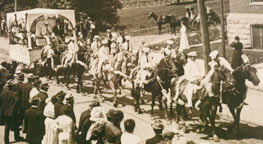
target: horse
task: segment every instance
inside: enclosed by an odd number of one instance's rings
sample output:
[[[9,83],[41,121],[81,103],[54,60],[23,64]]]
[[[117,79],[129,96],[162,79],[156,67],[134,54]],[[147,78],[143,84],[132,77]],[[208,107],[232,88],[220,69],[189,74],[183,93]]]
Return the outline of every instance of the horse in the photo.
[[[157,66],[154,70],[152,74],[148,79],[147,77],[148,83],[144,84],[144,88],[143,89],[136,85],[133,84],[133,87],[131,91],[132,95],[135,99],[135,111],[138,111],[136,112],[140,113],[142,112],[140,108],[140,92],[143,90],[144,90],[151,93],[152,95],[151,114],[152,115],[153,115],[153,111],[155,104],[155,100],[157,96],[159,99],[159,107],[162,111],[163,109],[163,104],[165,107],[165,117],[168,118],[167,111],[167,104],[165,98],[163,101],[162,98],[164,94],[164,90],[167,92],[168,92],[171,86],[171,79],[177,76],[177,69],[174,61],[172,57],[171,56],[167,56],[167,57],[162,58],[158,65]],[[169,95],[166,93],[165,93],[167,97]]]
[[[148,19],[153,18],[156,22],[158,27],[159,33],[160,35],[162,32],[162,25],[168,23],[170,24],[171,32],[172,33],[176,34],[176,26],[180,26],[180,20],[176,18],[174,17],[176,16],[171,15],[159,16],[154,13],[155,12],[150,12],[148,16]]]
[[[233,76],[234,82],[232,83],[226,82],[223,84],[222,93],[222,102],[227,105],[234,119],[232,126],[227,130],[232,131],[234,130],[235,135],[236,134],[241,135],[240,126],[239,128],[240,118],[240,114],[243,107],[243,102],[246,96],[247,88],[245,83],[246,79],[253,83],[253,85],[257,86],[260,82],[260,81],[257,75],[257,70],[250,64],[242,64],[242,65],[236,68],[232,74]]]

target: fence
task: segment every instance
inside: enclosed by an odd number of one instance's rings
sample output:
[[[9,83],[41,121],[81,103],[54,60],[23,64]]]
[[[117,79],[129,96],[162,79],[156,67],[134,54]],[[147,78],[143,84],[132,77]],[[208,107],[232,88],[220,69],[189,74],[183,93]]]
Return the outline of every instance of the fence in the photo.
[[[143,7],[154,6],[163,5],[167,5],[176,3],[180,2],[181,3],[188,2],[192,2],[196,0],[120,0],[123,5],[124,8],[130,8]]]

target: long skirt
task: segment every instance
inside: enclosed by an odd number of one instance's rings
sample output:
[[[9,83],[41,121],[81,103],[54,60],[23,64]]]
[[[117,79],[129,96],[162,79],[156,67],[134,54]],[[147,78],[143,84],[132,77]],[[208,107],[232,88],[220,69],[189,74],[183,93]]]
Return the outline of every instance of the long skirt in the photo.
[[[180,44],[179,51],[182,52],[185,50],[190,48],[189,43],[187,36],[188,35],[184,32],[182,33],[181,34]]]
[[[45,120],[45,135],[42,141],[42,144],[58,144],[58,134],[57,130],[52,127],[56,124],[54,119],[48,118],[48,116]]]
[[[243,62],[241,57],[242,53],[242,51],[240,50],[235,50],[234,49],[233,54],[231,65],[233,69],[234,69],[242,64],[242,62]]]

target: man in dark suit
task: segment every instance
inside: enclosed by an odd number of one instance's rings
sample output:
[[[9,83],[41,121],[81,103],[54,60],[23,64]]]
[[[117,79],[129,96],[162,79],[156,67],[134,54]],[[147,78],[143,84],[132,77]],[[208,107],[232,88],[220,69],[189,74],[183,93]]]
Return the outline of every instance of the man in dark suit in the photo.
[[[25,123],[26,141],[30,144],[41,144],[41,141],[45,133],[44,118],[43,114],[38,110],[38,105],[40,101],[40,98],[36,97],[34,97],[32,101],[32,105],[31,108],[27,109],[25,112]]]
[[[89,106],[89,107],[86,111],[82,112],[79,122],[79,126],[77,131],[78,141],[79,144],[84,144],[88,143],[86,141],[86,136],[89,129],[92,123],[90,120],[90,116],[91,116],[90,114],[92,109],[97,106],[101,106],[100,105],[99,101],[96,101],[96,100],[92,102]]]
[[[56,22],[56,26],[54,27],[53,28],[53,34],[54,32],[56,36],[64,37],[63,36],[63,30],[59,22]]]
[[[49,87],[48,83],[42,83],[40,87],[40,91],[35,97],[39,98],[40,100],[40,102],[38,104],[38,110],[43,113],[44,109],[46,105],[46,102],[45,102],[48,97],[47,90],[48,92]]]
[[[155,132],[155,136],[146,140],[146,144],[157,144],[163,140],[162,132],[164,128],[164,126],[161,120],[160,119],[156,119],[152,124],[153,131]]]
[[[57,102],[56,102],[54,107],[55,111],[55,118],[56,118],[61,115],[63,115],[63,113],[61,113],[62,109],[64,105],[64,103],[63,103],[66,93],[65,93],[62,91],[60,91],[57,95]]]
[[[5,144],[9,144],[9,132],[13,127],[15,139],[16,141],[20,141],[24,138],[20,137],[19,126],[15,123],[17,122],[16,119],[18,114],[19,102],[18,104],[17,94],[19,94],[15,91],[14,82],[11,80],[9,80],[8,83],[8,89],[6,89],[1,93],[0,98],[0,117],[2,117],[5,125],[5,131],[4,138]]]

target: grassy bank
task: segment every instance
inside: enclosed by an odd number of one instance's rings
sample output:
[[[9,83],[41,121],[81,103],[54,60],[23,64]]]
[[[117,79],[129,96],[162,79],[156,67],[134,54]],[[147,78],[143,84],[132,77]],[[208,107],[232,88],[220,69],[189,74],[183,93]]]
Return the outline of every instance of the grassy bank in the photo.
[[[118,14],[120,17],[120,25],[125,27],[125,31],[130,32],[132,32],[136,30],[143,29],[156,26],[156,22],[152,19],[148,19],[148,15],[150,12],[154,12],[158,15],[166,15],[171,14],[176,16],[177,17],[181,16],[185,14],[185,7],[187,6],[191,6],[195,8],[195,12],[197,15],[197,6],[194,2],[193,4],[169,5],[167,6],[156,6],[144,8],[136,8],[120,10]],[[220,15],[220,0],[208,0],[210,1],[206,1],[206,4],[213,9],[216,13]],[[138,33],[142,33],[157,34],[157,28],[155,29],[145,30],[145,32],[139,32],[138,30]],[[224,7],[225,12],[228,13],[229,11],[229,0],[225,0]],[[166,33],[170,30],[167,28]],[[134,35],[140,35],[138,34],[134,33],[136,34]]]

